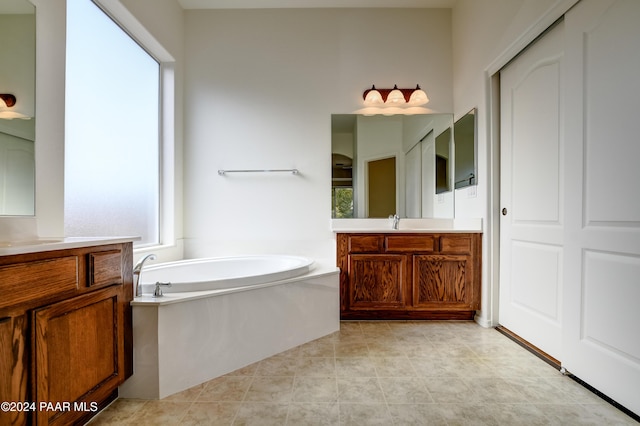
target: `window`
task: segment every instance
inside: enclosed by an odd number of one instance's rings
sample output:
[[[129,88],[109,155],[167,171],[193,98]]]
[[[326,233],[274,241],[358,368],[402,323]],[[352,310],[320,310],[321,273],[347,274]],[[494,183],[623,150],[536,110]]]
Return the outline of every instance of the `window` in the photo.
[[[159,226],[160,176],[160,64],[90,0],[73,0],[67,2],[66,114],[65,133],[65,235],[70,236],[141,236],[137,246],[158,244],[160,240]]]
[[[352,187],[332,187],[332,218],[354,218],[353,188]]]

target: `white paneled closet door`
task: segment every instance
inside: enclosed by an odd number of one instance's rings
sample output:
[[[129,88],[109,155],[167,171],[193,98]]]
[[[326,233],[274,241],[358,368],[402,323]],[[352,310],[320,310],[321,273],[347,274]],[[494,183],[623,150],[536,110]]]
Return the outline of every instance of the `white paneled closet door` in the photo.
[[[562,135],[563,79],[563,50],[564,24],[560,22],[539,40],[504,68],[500,73],[501,97],[501,183],[500,193],[502,212],[500,227],[500,286],[499,323],[558,360],[561,355],[562,321],[564,207],[563,178],[564,143]]]
[[[567,177],[565,262],[564,318],[562,364],[572,373],[635,413],[640,414],[640,121],[638,114],[638,102],[640,95],[640,0],[582,0],[565,16],[566,38],[566,61],[568,70],[566,116]]]

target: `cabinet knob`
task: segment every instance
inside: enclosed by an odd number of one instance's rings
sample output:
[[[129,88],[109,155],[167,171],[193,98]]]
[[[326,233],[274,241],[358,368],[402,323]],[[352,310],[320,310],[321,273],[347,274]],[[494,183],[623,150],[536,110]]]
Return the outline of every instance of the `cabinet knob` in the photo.
[[[501,209],[503,210],[501,211],[503,216],[506,216],[507,214],[507,209],[506,207]]]

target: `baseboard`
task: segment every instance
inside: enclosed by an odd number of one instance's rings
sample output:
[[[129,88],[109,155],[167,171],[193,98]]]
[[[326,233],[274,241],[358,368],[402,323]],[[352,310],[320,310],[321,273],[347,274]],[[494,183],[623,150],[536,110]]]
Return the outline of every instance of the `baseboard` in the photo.
[[[474,321],[479,325],[484,328],[493,328],[494,326],[493,322],[491,320],[481,316],[481,315],[476,314],[474,317]]]

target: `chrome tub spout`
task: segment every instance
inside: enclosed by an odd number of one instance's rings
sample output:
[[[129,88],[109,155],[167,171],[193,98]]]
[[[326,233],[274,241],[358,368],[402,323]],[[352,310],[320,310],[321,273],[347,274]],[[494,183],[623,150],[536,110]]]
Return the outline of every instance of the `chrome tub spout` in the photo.
[[[133,277],[135,292],[135,297],[142,296],[142,292],[140,282],[140,276],[144,265],[147,260],[156,260],[156,254],[149,254],[140,259],[136,264],[133,269]]]

